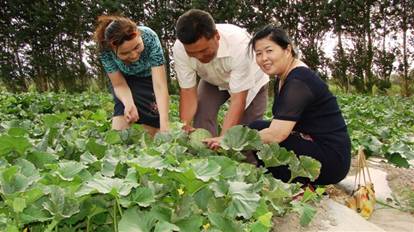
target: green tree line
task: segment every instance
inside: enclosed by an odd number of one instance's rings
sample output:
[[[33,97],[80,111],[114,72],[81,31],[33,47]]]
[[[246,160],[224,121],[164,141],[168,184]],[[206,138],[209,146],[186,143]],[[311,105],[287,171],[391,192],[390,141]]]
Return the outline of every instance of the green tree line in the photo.
[[[59,0],[38,0],[34,1],[22,0],[7,0],[0,3],[0,84],[10,91],[26,91],[32,85],[39,91],[83,91],[93,85],[102,89],[106,88],[108,81],[99,62],[96,49],[91,39],[97,17],[103,14],[115,14],[127,16],[139,23],[151,27],[158,33],[165,51],[172,92],[177,88],[172,67],[171,48],[175,39],[174,24],[179,15],[191,8],[197,8],[209,11],[218,23],[232,23],[246,28],[252,33],[267,23],[278,23],[290,33],[304,60],[311,68],[318,71],[323,78],[328,79],[345,91],[355,91],[361,93],[372,93],[374,89],[384,92],[394,83],[400,86],[402,96],[409,96],[413,93],[414,72],[410,67],[414,57],[414,0],[388,1],[366,0],[317,0],[313,1],[297,0],[184,0],[176,1],[160,0],[156,1],[126,0]],[[336,39],[333,57],[329,57],[324,51],[327,36]]]

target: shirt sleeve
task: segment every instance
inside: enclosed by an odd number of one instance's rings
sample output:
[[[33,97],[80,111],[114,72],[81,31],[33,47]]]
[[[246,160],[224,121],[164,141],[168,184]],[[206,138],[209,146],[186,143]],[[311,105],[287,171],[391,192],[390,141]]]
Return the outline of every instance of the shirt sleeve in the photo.
[[[111,51],[103,51],[100,56],[100,60],[103,66],[106,73],[111,73],[115,72],[119,70],[119,68],[114,59],[113,55]]]
[[[189,58],[184,49],[184,46],[177,40],[174,45],[173,48],[174,67],[177,77],[177,79],[181,88],[191,88],[195,86],[196,86],[197,82],[196,72],[194,68],[191,67],[191,62]]]
[[[149,62],[151,67],[161,66],[161,65],[165,64],[165,60],[162,46],[161,45],[160,41],[156,33],[151,29],[147,27],[144,27],[140,29],[144,32],[143,39],[145,44],[148,48],[150,52],[149,57]]]
[[[292,79],[285,83],[281,90],[280,94],[274,98],[275,100],[272,111],[275,120],[276,119],[294,121],[298,121],[300,118],[302,113],[309,104],[314,100],[314,96],[311,90],[307,84],[300,80]],[[294,78],[293,76],[289,78]]]

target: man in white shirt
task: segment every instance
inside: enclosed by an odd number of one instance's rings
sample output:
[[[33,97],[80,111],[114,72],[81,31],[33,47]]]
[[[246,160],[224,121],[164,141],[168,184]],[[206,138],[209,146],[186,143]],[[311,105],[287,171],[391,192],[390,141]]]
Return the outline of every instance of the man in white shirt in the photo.
[[[191,132],[195,128],[204,128],[210,131],[213,135],[217,137],[217,115],[221,105],[230,99],[229,107],[224,119],[220,135],[224,134],[228,129],[237,124],[246,124],[262,118],[266,109],[267,99],[267,84],[269,80],[268,76],[263,73],[257,65],[253,55],[249,54],[248,45],[251,37],[244,29],[230,24],[216,24],[210,14],[201,10],[192,9],[180,16],[176,24],[177,39],[173,47],[174,65],[180,87],[180,119],[185,124],[184,129]],[[197,76],[201,77],[197,89]]]

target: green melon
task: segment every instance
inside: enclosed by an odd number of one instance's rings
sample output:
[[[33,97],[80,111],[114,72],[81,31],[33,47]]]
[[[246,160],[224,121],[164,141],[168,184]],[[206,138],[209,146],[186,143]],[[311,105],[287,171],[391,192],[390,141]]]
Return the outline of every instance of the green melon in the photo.
[[[211,138],[212,137],[211,133],[207,130],[202,128],[198,128],[190,134],[189,137],[190,146],[196,150],[202,149],[207,147],[208,146],[204,143],[202,141],[207,138]]]

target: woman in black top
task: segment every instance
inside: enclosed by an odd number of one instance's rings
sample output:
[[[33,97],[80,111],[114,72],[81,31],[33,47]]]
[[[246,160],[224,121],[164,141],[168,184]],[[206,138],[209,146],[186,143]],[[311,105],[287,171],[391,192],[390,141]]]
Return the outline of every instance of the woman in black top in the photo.
[[[249,127],[259,130],[262,141],[266,143],[277,143],[288,150],[293,150],[297,156],[306,155],[312,157],[319,161],[322,165],[320,175],[314,184],[332,184],[337,183],[343,179],[349,172],[351,144],[346,125],[336,100],[324,82],[298,58],[285,31],[273,25],[268,25],[256,33],[251,40],[250,44],[256,55],[256,61],[262,70],[267,74],[276,76],[275,95],[272,111],[273,115],[273,121],[256,121],[250,124]],[[274,176],[284,181],[288,181],[290,177],[290,172],[286,166],[268,168]],[[305,183],[310,180],[298,178],[296,181]]]

